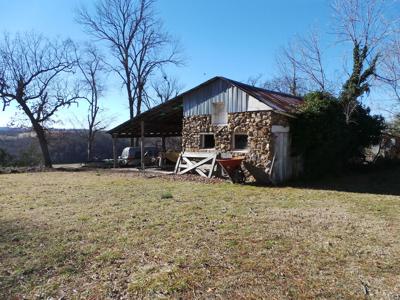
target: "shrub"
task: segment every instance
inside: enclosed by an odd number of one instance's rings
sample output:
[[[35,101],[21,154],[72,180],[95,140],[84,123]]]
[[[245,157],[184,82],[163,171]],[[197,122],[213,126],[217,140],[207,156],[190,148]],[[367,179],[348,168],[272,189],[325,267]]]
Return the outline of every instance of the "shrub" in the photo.
[[[0,148],[0,166],[7,166],[11,165],[13,161],[13,157],[5,150]]]
[[[380,116],[371,116],[369,110],[360,105],[357,106],[356,112],[351,123],[347,124],[341,103],[335,97],[328,93],[320,92],[313,92],[308,94],[304,97],[305,103],[298,113],[297,118],[293,119],[291,125],[293,149],[298,154],[303,155],[304,163],[304,169],[306,177],[315,177],[330,173],[336,173],[342,170],[352,162],[360,162],[363,158],[363,152],[365,147],[377,143],[381,132],[384,128],[383,118]]]

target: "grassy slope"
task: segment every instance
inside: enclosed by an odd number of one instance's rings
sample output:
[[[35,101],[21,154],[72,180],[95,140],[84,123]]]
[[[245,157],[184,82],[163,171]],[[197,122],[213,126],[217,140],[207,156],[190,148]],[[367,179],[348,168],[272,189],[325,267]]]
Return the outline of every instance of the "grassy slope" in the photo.
[[[0,298],[22,295],[31,298],[52,296],[72,298],[166,297],[203,298],[295,298],[364,298],[366,288],[373,297],[393,297],[400,294],[400,196],[393,196],[294,188],[270,188],[172,181],[158,178],[149,179],[118,174],[89,172],[71,173],[48,173],[0,175]],[[173,198],[162,199],[162,195],[172,193]]]

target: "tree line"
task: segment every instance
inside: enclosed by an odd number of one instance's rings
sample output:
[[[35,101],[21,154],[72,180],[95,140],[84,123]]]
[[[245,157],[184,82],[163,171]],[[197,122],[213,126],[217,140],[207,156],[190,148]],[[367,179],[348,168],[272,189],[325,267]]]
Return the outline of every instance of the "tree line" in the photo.
[[[179,87],[176,80],[165,73],[164,68],[168,65],[181,65],[183,61],[178,43],[164,28],[154,9],[155,4],[154,0],[98,0],[92,13],[84,6],[76,11],[76,20],[91,37],[97,39],[95,44],[88,43],[83,47],[78,47],[73,40],[52,40],[40,34],[33,32],[17,33],[13,35],[4,33],[0,45],[0,96],[4,110],[11,105],[16,105],[25,120],[29,122],[36,134],[45,167],[52,167],[52,160],[49,152],[47,130],[54,122],[54,116],[62,108],[66,108],[81,101],[86,101],[88,105],[87,122],[87,160],[93,160],[93,145],[96,134],[106,125],[99,115],[104,107],[100,102],[106,87],[104,77],[111,72],[117,74],[122,84],[126,89],[131,119],[142,111],[144,107],[148,108],[156,101],[165,101],[178,92]],[[108,45],[108,55],[103,55],[99,49],[99,45]],[[154,98],[149,92],[152,85],[156,91]],[[162,79],[151,80],[158,75]]]

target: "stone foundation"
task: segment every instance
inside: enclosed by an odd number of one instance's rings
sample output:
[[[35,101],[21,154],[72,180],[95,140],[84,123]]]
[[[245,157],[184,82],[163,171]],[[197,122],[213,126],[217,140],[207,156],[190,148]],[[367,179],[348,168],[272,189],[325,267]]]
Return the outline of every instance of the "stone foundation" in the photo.
[[[184,151],[213,151],[208,149],[201,149],[201,133],[213,133],[215,138],[215,151],[223,153],[229,152],[234,156],[245,156],[246,158],[242,167],[246,176],[249,181],[268,181],[267,171],[273,156],[273,142],[271,131],[272,125],[277,125],[288,126],[288,122],[287,117],[270,111],[259,111],[253,112],[232,113],[228,114],[228,125],[211,125],[211,115],[203,115],[184,117],[183,121],[182,140],[182,144]],[[248,134],[248,149],[235,151],[233,148],[233,138],[235,133],[244,134]]]

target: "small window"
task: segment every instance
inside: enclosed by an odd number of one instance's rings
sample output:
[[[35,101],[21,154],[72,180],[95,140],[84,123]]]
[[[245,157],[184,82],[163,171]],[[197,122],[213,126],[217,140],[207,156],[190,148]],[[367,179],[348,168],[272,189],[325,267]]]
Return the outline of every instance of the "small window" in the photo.
[[[214,134],[201,134],[201,148],[204,149],[211,149],[215,148],[215,143]]]
[[[236,150],[244,150],[248,148],[248,135],[244,134],[234,134],[234,143],[233,148]]]
[[[225,106],[226,105],[222,102],[218,102],[216,103],[212,103],[212,124],[215,125],[222,125],[227,124],[228,120],[227,112]]]

